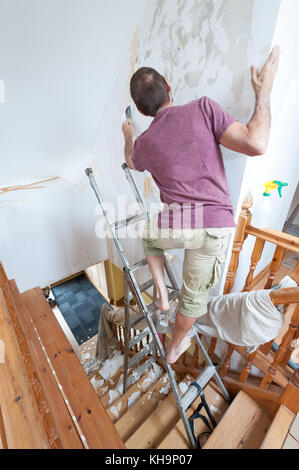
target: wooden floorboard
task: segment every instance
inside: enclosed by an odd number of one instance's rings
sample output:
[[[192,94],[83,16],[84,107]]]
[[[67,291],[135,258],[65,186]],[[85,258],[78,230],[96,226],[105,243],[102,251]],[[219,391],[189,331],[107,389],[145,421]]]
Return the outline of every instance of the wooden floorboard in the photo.
[[[163,401],[148,417],[147,419],[126,442],[126,447],[129,449],[155,449],[169,432],[176,424],[180,417],[179,411],[173,394],[171,392]],[[183,381],[185,384],[191,382],[190,377],[187,376]]]
[[[16,285],[14,281],[9,281],[9,286],[18,314],[19,320],[28,344],[28,347],[34,362],[36,372],[39,380],[55,425],[55,430],[64,449],[83,449],[84,447],[77,431],[74,425],[71,415],[68,410],[67,406],[55,379],[46,357],[38,340],[37,335],[33,328],[28,311],[22,301]]]
[[[39,288],[35,288],[22,294],[22,297],[33,321],[34,326],[37,330],[41,341],[46,351],[53,368],[56,372],[58,380],[69,402],[69,405],[73,412],[76,426],[82,433],[87,443],[89,448],[96,448],[111,449],[124,448],[123,443],[108,416],[105,410],[88,379],[70,344],[67,340],[43,294]]]
[[[258,449],[260,446],[270,426],[270,419],[267,413],[250,397],[242,391],[240,391],[226,412],[224,416],[202,449]]]
[[[0,365],[0,405],[3,418],[3,425],[8,449],[43,449],[49,447],[49,442],[42,423],[42,418],[40,414],[26,369],[24,364],[22,355],[12,326],[10,317],[3,293],[0,287],[0,336],[5,345],[5,362]]]

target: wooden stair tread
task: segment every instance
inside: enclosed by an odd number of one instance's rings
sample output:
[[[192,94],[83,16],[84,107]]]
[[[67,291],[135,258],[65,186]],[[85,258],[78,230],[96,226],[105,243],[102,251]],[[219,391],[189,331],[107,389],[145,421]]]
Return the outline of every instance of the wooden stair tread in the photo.
[[[151,386],[147,392],[140,397],[136,396],[136,401],[116,423],[115,426],[124,442],[126,442],[136,431],[139,432],[139,426],[141,426],[158,406],[160,401],[165,399],[165,395],[169,393],[169,385],[168,377],[164,374],[156,383]],[[134,395],[130,397],[134,399]],[[130,399],[129,395],[128,401]]]
[[[281,405],[277,413],[272,422],[268,432],[260,448],[263,449],[281,449],[283,445],[288,434],[289,429],[293,421],[294,417],[293,413],[292,413],[283,405]]]
[[[110,397],[109,393],[116,387],[120,378],[123,373],[123,369],[119,369],[115,375],[107,380],[103,379],[103,378],[100,373],[100,370],[98,374],[94,376],[94,379],[100,381],[104,380],[104,382],[100,387],[96,389],[96,392],[105,408],[108,406]]]
[[[133,393],[140,393],[140,397],[156,384],[161,377],[156,376],[156,380],[152,380],[152,368],[147,373],[140,378],[137,382],[130,387],[124,395],[122,395],[110,404],[110,405],[106,410],[109,416],[113,423],[120,419],[128,410],[129,400]]]
[[[147,418],[139,427],[131,436],[128,440],[125,440],[126,448],[131,449],[152,449],[157,448],[158,445],[175,425],[180,417],[174,396],[171,392],[163,401]],[[132,411],[139,420],[140,411],[146,407],[146,402],[153,402],[147,398],[146,394],[143,399],[138,402],[132,409]],[[191,376],[186,376],[181,383],[187,384],[191,384]],[[123,425],[129,425],[129,420],[126,420],[126,414],[121,419],[124,423]],[[117,422],[116,427],[120,434],[122,436]],[[152,404],[150,403],[149,407],[152,411]]]
[[[204,391],[206,399],[217,425],[229,406],[219,389],[212,381],[205,387]],[[187,449],[191,447],[186,433],[182,419],[181,418],[178,422],[157,448],[160,449]],[[194,422],[194,431],[196,437],[201,433],[209,430],[208,428],[201,419],[196,419]],[[199,396],[193,403],[187,411],[188,419],[196,409],[201,400]],[[207,417],[207,412],[203,409],[199,412]]]
[[[203,447],[203,449],[254,449],[259,448],[270,426],[270,419],[266,411],[261,408],[251,397],[242,391],[240,391],[226,412],[224,416]]]

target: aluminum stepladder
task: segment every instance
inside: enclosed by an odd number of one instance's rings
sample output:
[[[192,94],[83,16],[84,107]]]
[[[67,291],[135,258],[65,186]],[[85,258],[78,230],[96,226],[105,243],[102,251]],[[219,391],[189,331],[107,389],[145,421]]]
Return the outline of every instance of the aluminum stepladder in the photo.
[[[163,362],[190,444],[191,448],[196,448],[197,444],[186,413],[187,409],[200,394],[199,390],[204,388],[210,380],[214,377],[226,400],[230,400],[229,395],[217,371],[200,339],[195,322],[188,335],[194,338],[205,359],[206,366],[201,373],[182,395],[180,395],[174,372],[171,366],[166,360],[165,351],[157,331],[155,323],[157,310],[154,303],[147,305],[141,293],[154,286],[153,278],[139,286],[133,273],[147,264],[146,258],[131,266],[128,261],[118,238],[117,229],[148,219],[149,215],[142,198],[127,164],[123,164],[122,167],[135,196],[137,202],[141,210],[139,214],[130,217],[123,221],[111,222],[108,214],[103,205],[102,197],[91,168],[85,170],[105,218],[107,226],[123,264],[124,282],[125,317],[125,342],[123,392],[124,394],[128,386],[137,381],[156,359],[157,349]],[[165,257],[165,270],[171,284],[169,296],[170,302],[179,296],[180,292],[168,262]],[[153,340],[131,358],[129,358],[129,351],[150,333]],[[143,317],[146,321],[148,326],[136,337],[130,340],[129,332]],[[133,298],[140,310],[140,314],[130,315],[131,307],[130,302]],[[150,358],[134,371],[134,374],[128,377],[129,370],[137,366],[140,361],[152,353]]]

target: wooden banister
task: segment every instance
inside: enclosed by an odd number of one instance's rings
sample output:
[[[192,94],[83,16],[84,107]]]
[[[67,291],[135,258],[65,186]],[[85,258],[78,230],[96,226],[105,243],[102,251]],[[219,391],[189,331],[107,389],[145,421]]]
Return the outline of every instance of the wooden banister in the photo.
[[[5,440],[7,448],[12,449],[42,449],[50,447],[49,441],[43,426],[42,419],[31,384],[15,334],[11,326],[11,321],[8,309],[3,292],[0,286],[0,335],[5,345],[5,363],[0,365],[0,404],[3,420],[1,439],[3,438],[3,429],[5,429]]]
[[[292,287],[294,288],[289,288],[273,290],[270,292],[270,296],[271,302],[275,305],[284,304],[299,303],[299,287]]]
[[[125,447],[90,382],[57,320],[40,289],[36,288],[21,294],[30,315],[34,326],[38,332],[40,341],[47,353],[49,359],[54,368],[56,377],[59,382],[68,401],[69,406],[76,420],[76,427],[80,434],[81,439],[88,444],[88,448],[101,449],[120,449]]]
[[[255,238],[259,238],[294,252],[299,253],[299,237],[297,237],[281,232],[266,228],[264,229],[257,228],[247,224],[245,231],[247,235],[251,235],[255,237]]]
[[[47,404],[48,413],[51,417],[51,423],[52,435],[55,428],[55,434],[59,440],[61,449],[83,449],[84,446],[74,425],[74,423],[53,374],[36,333],[28,311],[17,288],[15,281],[11,280],[9,283],[10,290],[23,333],[27,340],[28,344],[28,352],[32,358],[31,363],[34,363],[35,373],[40,384],[40,389],[42,390],[44,398],[43,399]]]

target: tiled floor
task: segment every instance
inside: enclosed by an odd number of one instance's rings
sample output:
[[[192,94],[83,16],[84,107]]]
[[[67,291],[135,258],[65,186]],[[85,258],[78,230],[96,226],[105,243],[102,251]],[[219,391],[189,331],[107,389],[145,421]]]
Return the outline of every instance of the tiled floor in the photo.
[[[97,334],[101,307],[103,303],[107,303],[105,299],[91,283],[84,274],[52,288],[56,304],[79,345],[85,342]]]

